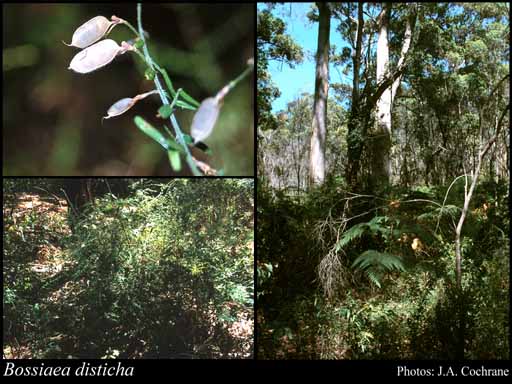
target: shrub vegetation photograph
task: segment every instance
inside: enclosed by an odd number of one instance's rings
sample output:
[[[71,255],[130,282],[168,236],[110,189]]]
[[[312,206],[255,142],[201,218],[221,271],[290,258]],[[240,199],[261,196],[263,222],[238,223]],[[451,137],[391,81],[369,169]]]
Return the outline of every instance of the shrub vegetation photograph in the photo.
[[[70,179],[55,178],[11,179],[3,180],[4,255],[3,262],[3,357],[7,359],[163,359],[246,359],[253,357],[254,233],[254,180],[234,179]]]
[[[284,359],[509,360],[509,316],[510,294],[509,217],[510,141],[509,128],[510,56],[509,3],[312,3],[258,3],[257,8],[257,263],[256,312],[257,358],[262,359]]]

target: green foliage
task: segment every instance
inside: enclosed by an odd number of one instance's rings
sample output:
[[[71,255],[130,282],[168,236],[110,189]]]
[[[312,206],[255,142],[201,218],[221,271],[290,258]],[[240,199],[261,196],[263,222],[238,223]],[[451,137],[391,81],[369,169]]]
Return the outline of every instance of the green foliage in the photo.
[[[272,275],[273,269],[273,268],[272,264],[268,263],[259,263],[257,267],[257,278],[258,284],[259,286],[263,285],[264,286],[270,279]],[[258,297],[264,294],[260,288],[257,293]]]
[[[338,250],[346,246],[351,242],[356,239],[360,238],[365,232],[368,227],[369,226],[365,223],[361,223],[355,225],[345,232],[340,240],[336,245],[336,249]]]
[[[371,281],[381,289],[380,274],[384,271],[391,271],[395,270],[400,271],[406,271],[400,257],[389,253],[372,250],[367,250],[355,259],[351,267],[360,269],[365,271],[370,281]]]
[[[433,209],[422,214],[418,216],[418,221],[424,221],[431,220],[439,218],[443,218],[443,216],[447,216],[453,219],[457,218],[461,212],[461,208],[457,206],[453,205],[444,205],[444,206]]]
[[[257,67],[257,89],[258,127],[261,129],[275,129],[277,122],[271,113],[271,105],[274,99],[279,97],[280,93],[278,89],[272,82],[271,77],[268,71],[268,63],[272,60],[282,60],[292,67],[296,63],[300,63],[303,58],[302,48],[294,42],[292,38],[285,33],[286,29],[286,25],[283,20],[274,16],[270,10],[266,9],[260,9],[258,5],[257,26],[257,52],[258,56]]]
[[[280,189],[294,189],[299,192],[307,189],[309,166],[310,135],[312,120],[313,96],[304,92],[300,97],[288,103],[286,110],[277,114],[276,130],[271,131],[259,132],[258,150],[259,162],[262,166],[257,170],[262,176],[267,177],[272,187]],[[329,107],[327,113],[327,123],[332,134],[328,136],[326,144],[326,156],[331,159],[333,164],[339,164],[341,169],[344,160],[343,153],[346,149],[346,144],[338,139],[346,132],[346,111],[344,107],[336,103],[331,97],[328,101]],[[330,173],[329,178],[333,179],[341,177],[341,171]]]
[[[454,253],[454,221],[458,220],[463,199],[464,188],[457,185],[451,191],[442,210],[440,206],[446,195],[446,187],[396,188],[378,199],[343,193],[343,182],[330,180],[325,187],[297,197],[270,191],[264,187],[258,188],[258,247],[259,252],[257,290],[259,358],[388,359],[443,359],[456,357],[458,315],[462,309],[466,315],[466,357],[478,358],[508,358],[507,340],[509,307],[508,286],[508,226],[506,215],[488,209],[484,216],[482,204],[491,200],[501,207],[507,207],[507,188],[497,183],[483,183],[476,191],[463,234],[463,296],[455,290]],[[376,212],[346,229],[343,218],[351,218],[345,212],[345,198],[351,198],[350,214],[354,216],[370,211]],[[415,237],[422,241],[423,246],[414,252],[412,244]],[[325,282],[332,284],[331,294],[326,294]],[[316,280],[311,273],[318,272]]]
[[[509,355],[509,340],[508,336],[510,311],[510,297],[508,293],[510,282],[510,270],[507,255],[509,247],[508,241],[505,241],[500,249],[494,250],[491,258],[483,262],[479,269],[473,267],[470,275],[472,279],[467,292],[469,311],[470,334],[468,338],[470,346],[470,358],[500,359]]]
[[[110,193],[98,198],[78,218],[72,234],[67,233],[61,242],[63,270],[49,276],[34,273],[24,264],[22,255],[34,258],[33,250],[20,254],[20,231],[26,229],[17,222],[14,231],[8,231],[4,261],[6,266],[4,292],[4,315],[10,330],[4,334],[4,341],[11,345],[16,342],[29,345],[34,356],[96,358],[118,354],[118,358],[153,357],[177,357],[181,356],[211,358],[237,353],[240,357],[249,355],[253,335],[235,338],[227,330],[244,315],[252,317],[253,297],[253,189],[251,180],[183,180],[161,183],[149,180],[132,183],[130,195],[121,198]],[[41,233],[54,234],[56,229],[36,230],[33,237],[41,241]],[[38,214],[36,220],[49,219],[49,214]],[[58,341],[48,344],[55,334],[61,335]],[[60,225],[68,230],[64,217]]]
[[[346,45],[332,48],[332,58],[342,74],[351,74],[354,81],[331,85],[327,111],[336,111],[327,125],[326,150],[327,183],[316,189],[307,183],[312,102],[307,92],[289,103],[285,112],[270,115],[271,100],[279,95],[278,88],[270,83],[268,46],[262,45],[257,55],[263,59],[258,70],[262,100],[258,100],[262,129],[279,128],[277,132],[259,132],[259,146],[258,231],[258,331],[261,358],[393,359],[509,359],[508,346],[509,287],[508,132],[502,128],[498,135],[496,121],[508,124],[509,50],[509,5],[504,3],[422,3],[416,7],[393,3],[389,21],[389,48],[393,57],[392,72],[404,41],[406,22],[414,8],[417,14],[410,51],[405,58],[403,75],[396,93],[391,118],[393,136],[388,149],[374,144],[376,77],[376,51],[370,48],[378,27],[368,15],[378,15],[384,6],[374,3],[343,3],[330,5]],[[460,236],[462,263],[462,283],[459,289],[455,267],[455,231],[473,177],[479,177]],[[383,188],[369,174],[377,159],[386,161],[393,187]],[[359,10],[364,20],[359,73],[353,73]],[[269,23],[276,5],[268,5],[269,11],[260,18]],[[271,39],[271,28],[261,28],[261,38]],[[317,22],[314,7],[305,17]],[[491,145],[483,158],[480,152],[487,142]],[[285,32],[286,23],[275,24]],[[266,5],[258,5],[261,14]]]
[[[405,229],[399,226],[400,220],[386,216],[376,216],[369,221],[356,224],[344,232],[333,248],[336,253],[343,249],[349,253],[349,245],[358,246],[354,242],[365,237],[382,239],[386,244],[392,244],[394,239],[397,239]],[[361,253],[352,263],[352,268],[363,270],[366,274],[370,281],[380,288],[381,284],[380,281],[384,272],[393,270],[404,271],[404,266],[400,257],[390,253],[370,249]]]

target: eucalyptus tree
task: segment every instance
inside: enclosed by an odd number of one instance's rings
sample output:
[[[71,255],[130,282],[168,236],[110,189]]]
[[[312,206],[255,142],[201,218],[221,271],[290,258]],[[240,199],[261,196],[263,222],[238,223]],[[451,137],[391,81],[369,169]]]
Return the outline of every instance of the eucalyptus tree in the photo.
[[[286,109],[276,114],[279,126],[277,130],[268,130],[261,133],[259,144],[260,159],[263,166],[259,174],[275,189],[287,189],[294,190],[299,193],[307,189],[308,164],[309,156],[309,140],[312,115],[313,96],[304,92],[301,96],[289,102]]]
[[[351,109],[348,124],[347,144],[348,148],[348,164],[346,170],[346,179],[354,189],[362,184],[362,155],[365,147],[370,157],[368,178],[373,186],[380,186],[388,184],[391,171],[390,153],[391,149],[391,114],[393,103],[406,67],[406,59],[411,49],[417,9],[417,5],[413,3],[395,5],[388,3],[376,5],[370,3],[362,4],[342,3],[335,9],[335,15],[340,21],[339,31],[350,44],[350,48],[345,49],[338,58],[339,63],[347,65],[352,71],[352,92]],[[392,23],[391,10],[396,9],[394,16],[396,22]],[[377,47],[374,48],[375,35],[377,35]],[[394,37],[390,43],[389,35]]]
[[[401,49],[396,66],[392,69],[390,57],[390,44],[389,37],[390,19],[392,3],[383,3],[382,8],[377,20],[378,24],[378,35],[376,57],[376,72],[377,90],[374,96],[375,100],[375,125],[370,142],[372,161],[371,181],[375,185],[386,185],[390,182],[391,168],[391,140],[392,124],[391,113],[394,100],[406,66],[405,60],[411,47],[412,34],[416,18],[416,5],[412,3],[407,5],[405,17],[406,23],[401,44]],[[382,94],[378,94],[382,88]]]
[[[304,92],[299,98],[289,103],[287,107],[290,132],[292,136],[290,139],[292,160],[292,169],[294,170],[297,192],[307,189],[306,188],[308,165],[307,161],[309,153],[308,148],[306,148],[309,129],[312,123],[312,109],[311,107],[313,103],[312,96]]]
[[[310,184],[314,184],[321,185],[325,179],[325,147],[327,132],[326,122],[327,118],[327,106],[329,83],[329,55],[330,47],[329,42],[331,11],[328,3],[317,2],[316,6],[318,9],[318,17],[319,27],[316,60],[315,84],[311,144],[309,178]]]

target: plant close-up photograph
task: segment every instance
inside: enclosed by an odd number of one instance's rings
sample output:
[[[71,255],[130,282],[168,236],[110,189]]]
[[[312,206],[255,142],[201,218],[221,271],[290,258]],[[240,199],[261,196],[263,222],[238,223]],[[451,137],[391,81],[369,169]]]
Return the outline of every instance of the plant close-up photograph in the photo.
[[[254,6],[250,4],[60,4],[23,4],[3,4],[3,171],[5,175],[42,176],[252,176],[254,172],[254,74]]]

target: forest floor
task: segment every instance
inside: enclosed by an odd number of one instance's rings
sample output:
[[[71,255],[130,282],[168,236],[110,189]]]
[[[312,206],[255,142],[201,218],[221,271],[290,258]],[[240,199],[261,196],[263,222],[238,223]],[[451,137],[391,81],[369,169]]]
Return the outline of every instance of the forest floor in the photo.
[[[17,196],[15,206],[9,207],[4,206],[4,217],[10,214],[14,221],[14,227],[6,227],[7,231],[16,231],[16,223],[25,221],[29,215],[46,216],[44,223],[56,223],[55,227],[51,225],[31,228],[30,233],[24,232],[19,233],[21,240],[26,241],[28,237],[38,240],[31,259],[26,261],[26,265],[30,270],[37,281],[39,287],[44,287],[46,283],[63,276],[65,281],[59,281],[58,289],[54,290],[39,289],[41,296],[33,299],[36,305],[40,305],[41,310],[50,312],[47,316],[52,316],[51,312],[55,311],[54,315],[58,317],[63,308],[74,305],[78,296],[87,286],[84,281],[74,281],[69,278],[76,263],[71,260],[65,247],[63,239],[72,234],[67,221],[68,207],[65,199],[58,199],[54,197],[46,198],[36,194],[23,193]],[[254,327],[252,312],[237,307],[237,315],[235,320],[225,327],[231,338],[243,341],[252,340]],[[33,354],[39,347],[32,345],[32,339],[19,343],[16,338],[13,343],[4,343],[3,356],[7,359],[17,358],[22,359],[34,358]],[[77,343],[77,338],[61,334],[56,334],[50,330],[41,330],[41,336],[55,334],[46,340],[47,343],[58,343],[64,339],[72,344]],[[248,358],[252,356],[252,345],[242,341],[243,350],[234,351],[226,356],[218,356],[225,358]],[[218,321],[212,309],[210,318],[212,325]],[[227,310],[234,304],[229,302],[224,304]],[[4,267],[12,261],[4,258]],[[70,345],[69,353],[78,345]],[[139,353],[130,357],[142,357],[143,353]],[[36,342],[41,345],[41,339]]]

